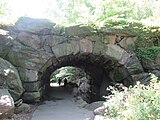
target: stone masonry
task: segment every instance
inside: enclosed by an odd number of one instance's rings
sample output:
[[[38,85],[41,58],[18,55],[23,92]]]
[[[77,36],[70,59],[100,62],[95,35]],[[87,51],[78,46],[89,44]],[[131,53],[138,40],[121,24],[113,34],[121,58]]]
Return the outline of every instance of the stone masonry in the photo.
[[[65,28],[57,25],[45,19],[35,19],[23,17],[18,20],[14,26],[8,28],[8,31],[1,30],[0,35],[0,57],[9,61],[13,65],[17,68],[24,90],[25,90],[21,97],[24,101],[29,102],[39,102],[45,92],[51,73],[55,70],[63,66],[67,66],[68,65],[82,68],[89,72],[94,79],[92,83],[94,85],[96,85],[99,90],[95,89],[95,93],[98,92],[104,93],[103,83],[110,84],[114,84],[117,82],[121,82],[128,86],[136,82],[133,76],[143,73],[143,69],[139,61],[134,53],[136,36],[132,34],[127,31],[114,30],[108,29],[104,29],[100,32],[87,26],[78,25]],[[105,85],[106,88],[109,85]]]

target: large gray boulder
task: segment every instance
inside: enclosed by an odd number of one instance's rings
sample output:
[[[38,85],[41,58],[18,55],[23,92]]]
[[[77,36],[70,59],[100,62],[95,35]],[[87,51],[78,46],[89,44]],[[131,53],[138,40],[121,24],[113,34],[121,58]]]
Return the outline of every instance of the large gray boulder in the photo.
[[[38,19],[26,17],[21,17],[16,23],[14,29],[14,31],[21,31],[33,33],[38,34],[44,35],[53,34],[60,34],[62,29],[61,27],[56,27],[58,26],[54,23],[53,23],[46,19]]]
[[[25,46],[15,41],[14,44],[14,45],[10,51],[7,56],[7,60],[8,60],[14,65],[17,67],[25,68],[29,69],[38,70],[43,66],[41,65],[44,65],[47,60],[53,56],[52,54],[42,51],[39,51],[34,49],[30,47]]]
[[[104,101],[97,101],[90,104],[88,104],[84,107],[87,109],[93,111],[97,108],[103,106]]]
[[[7,60],[8,60],[14,65],[17,67],[26,68],[26,69],[39,70],[42,66],[43,65],[44,65],[47,60],[53,56],[53,54],[47,52],[41,51],[34,49],[31,47],[23,45],[20,43],[15,41],[13,46],[10,51],[7,55]]]
[[[0,89],[0,119],[11,117],[14,113],[14,103],[13,99],[7,89]]]
[[[102,106],[97,108],[94,110],[94,115],[102,115],[102,117],[105,113],[105,108],[106,107]]]
[[[1,58],[0,59],[0,88],[3,89],[8,89],[10,93],[14,100],[14,101],[18,100],[24,91],[23,86],[22,88],[22,83],[20,79],[19,75],[17,71],[13,65],[7,61]]]

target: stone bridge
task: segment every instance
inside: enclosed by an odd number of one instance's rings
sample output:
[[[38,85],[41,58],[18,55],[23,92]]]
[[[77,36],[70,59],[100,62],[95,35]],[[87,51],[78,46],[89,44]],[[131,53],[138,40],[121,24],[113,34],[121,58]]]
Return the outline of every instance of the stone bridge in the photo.
[[[35,19],[23,17],[18,20],[14,26],[7,28],[8,31],[1,30],[0,39],[0,57],[9,61],[13,65],[17,68],[24,90],[23,94],[21,96],[22,99],[27,102],[36,102],[40,101],[42,97],[46,92],[48,88],[50,81],[50,76],[53,72],[59,68],[66,66],[73,66],[84,69],[91,77],[92,79],[90,83],[94,86],[91,91],[94,93],[92,97],[95,100],[101,96],[105,94],[105,90],[107,86],[116,84],[117,82],[122,83],[126,86],[135,84],[137,76],[141,73],[143,73],[143,69],[139,61],[134,53],[136,36],[126,31],[115,30],[111,29],[96,30],[86,26],[79,25],[65,28],[57,25],[47,20],[43,19]]]

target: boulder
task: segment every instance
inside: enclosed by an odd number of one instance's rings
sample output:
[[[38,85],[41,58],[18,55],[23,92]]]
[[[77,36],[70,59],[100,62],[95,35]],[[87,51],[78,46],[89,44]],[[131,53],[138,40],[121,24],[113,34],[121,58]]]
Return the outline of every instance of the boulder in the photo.
[[[155,60],[143,59],[141,61],[143,67],[146,71],[151,72],[157,70],[159,70],[160,72],[160,52],[159,52],[156,57]]]
[[[121,39],[121,37],[125,37],[121,40],[119,41],[121,42],[117,43],[123,48],[127,49],[131,51],[134,51],[135,49],[135,45],[136,37],[131,36],[133,37],[123,36],[120,35],[120,37],[119,35],[120,39]]]
[[[66,28],[65,31],[65,35],[68,36],[85,36],[93,34],[94,30],[90,27],[86,26],[82,25],[84,26],[80,25],[75,25],[77,26],[71,26]]]
[[[94,118],[94,120],[112,120],[108,118],[100,115],[96,115]]]
[[[15,112],[13,113],[17,114],[21,113],[25,113],[29,112],[30,108],[31,107],[27,104],[24,103],[19,106],[15,108]]]
[[[26,46],[28,46],[35,49],[39,49],[42,47],[41,43],[42,45],[41,40],[38,35],[33,34],[28,32],[20,32],[17,37],[17,40],[21,43]]]
[[[38,71],[27,69],[23,69],[25,68],[18,67],[17,69],[19,73],[19,75],[21,79],[23,87],[25,90],[25,92],[32,92],[33,91],[34,92],[39,90],[39,89],[42,85],[42,81],[38,80]]]
[[[21,31],[28,32],[36,34],[44,35],[53,34],[60,34],[62,29],[61,27],[57,27],[55,23],[53,23],[46,19],[37,19],[26,17],[21,17],[16,23],[14,29],[14,31]]]
[[[153,80],[159,80],[160,76],[160,71],[152,71],[152,73],[143,73],[132,75],[132,79],[133,77],[134,81],[138,81],[142,84],[146,85],[150,84],[151,80],[155,79]]]
[[[42,96],[42,92],[40,89],[39,91],[33,92],[25,92],[22,96],[22,100],[23,98],[24,102],[28,102],[32,103],[36,102],[40,102]]]
[[[78,44],[77,46],[78,42],[74,41],[70,42],[72,43],[61,43],[53,47],[52,48],[52,52],[53,50],[54,54],[57,58],[60,57],[64,56],[65,55],[76,54],[81,51],[78,49],[80,49],[79,46]]]
[[[103,40],[102,42],[103,37],[99,36],[92,36],[94,37],[90,36],[88,36],[93,38],[89,38],[87,36],[87,40],[88,39],[91,41],[92,41],[93,47],[93,53],[94,53],[98,54],[105,53],[105,50],[106,44],[103,44]],[[105,40],[105,43],[107,43],[107,40]]]
[[[93,49],[93,46],[91,41],[86,39],[82,39],[82,41],[81,39],[79,45],[80,43],[80,50],[83,54],[83,52],[86,53],[84,52],[88,53],[92,53]]]
[[[135,82],[134,78],[131,78],[134,76],[128,76],[128,78],[124,79],[123,83],[122,84],[127,87],[128,87],[132,86],[136,84],[136,80]],[[121,83],[120,82],[120,84],[121,84]],[[121,90],[121,89],[120,88],[120,90]]]
[[[150,83],[151,78],[149,77],[152,76],[148,73],[138,73],[140,74],[131,75],[135,82],[140,81],[141,84],[145,84],[146,85]]]
[[[88,104],[84,107],[87,109],[93,111],[97,108],[102,106],[104,102],[105,101],[96,101],[98,102],[94,102],[90,104]]]
[[[152,70],[150,71],[155,70],[156,70],[156,67],[154,61],[145,59],[142,59],[141,61],[142,65],[145,70],[149,71]]]
[[[12,64],[5,60],[1,58],[0,59],[0,88],[7,89],[8,89],[8,90],[13,98],[14,100],[15,101],[19,99],[24,91],[23,86],[22,88],[22,83],[20,79],[19,75],[16,69]]]
[[[134,55],[128,59],[124,66],[126,67],[130,75],[133,74],[143,73],[144,71],[142,66],[138,58]]]
[[[42,66],[43,65],[44,65],[46,61],[47,63],[47,60],[53,56],[53,54],[43,51],[39,51],[28,46],[23,45],[20,43],[16,41],[15,40],[14,45],[11,49],[8,55],[7,56],[7,60],[8,60],[14,65],[18,67],[24,68],[26,69],[39,70]]]
[[[128,72],[126,68],[122,66],[118,67],[116,67],[111,71],[109,75],[113,82],[114,81],[119,82],[123,82],[123,80],[129,76]]]
[[[82,97],[77,97],[76,99],[76,103],[77,103],[79,107],[83,107],[84,108],[87,104],[88,103],[81,98]]]
[[[36,82],[38,79],[38,71],[33,70],[29,69],[26,69],[19,67],[17,69],[19,73],[19,77],[20,76],[22,82],[26,82],[27,83],[32,82]]]
[[[156,74],[154,75],[158,77],[158,80],[160,80],[160,70],[156,70],[151,72],[154,74]]]
[[[102,117],[105,113],[105,108],[106,107],[102,106],[97,108],[94,110],[94,115],[102,115]]]
[[[128,54],[125,50],[120,47],[116,45],[111,44],[107,44],[105,48],[106,52],[105,50],[105,54],[103,53],[105,56],[108,56],[115,60],[117,60],[120,64],[124,65],[127,61],[130,56],[130,54]]]
[[[4,118],[8,118],[12,116],[14,113],[14,103],[13,99],[7,89],[0,89],[0,119]]]

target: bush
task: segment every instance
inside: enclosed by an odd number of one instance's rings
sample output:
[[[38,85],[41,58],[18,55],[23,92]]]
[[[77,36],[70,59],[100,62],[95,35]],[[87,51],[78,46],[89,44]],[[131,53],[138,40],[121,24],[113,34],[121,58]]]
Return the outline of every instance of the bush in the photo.
[[[105,104],[106,109],[105,111],[105,115],[110,117],[111,119],[126,120],[159,120],[160,118],[160,83],[154,75],[152,73],[152,79],[150,85],[144,86],[146,85],[143,85],[138,82],[137,83],[134,87],[127,88],[126,87],[124,91],[120,92],[115,89],[116,88],[111,87],[113,95],[110,95],[109,98]]]
[[[156,46],[151,46],[153,47],[139,48],[137,50],[137,55],[140,60],[146,59],[147,60],[155,61],[155,60],[157,56],[160,51],[160,47]]]

